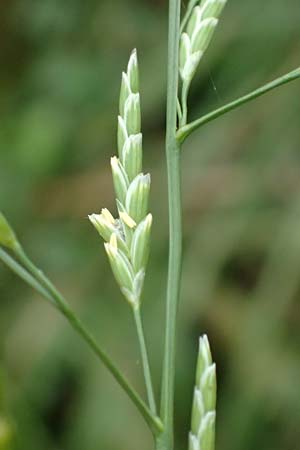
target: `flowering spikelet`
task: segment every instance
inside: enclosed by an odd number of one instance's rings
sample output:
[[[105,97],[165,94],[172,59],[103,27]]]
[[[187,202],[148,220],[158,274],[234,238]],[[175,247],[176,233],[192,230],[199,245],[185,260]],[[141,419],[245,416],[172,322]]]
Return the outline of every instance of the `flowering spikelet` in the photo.
[[[152,215],[147,213],[150,187],[150,174],[142,174],[142,149],[141,116],[139,85],[139,74],[136,49],[131,54],[128,64],[127,71],[122,73],[122,77],[119,104],[118,129],[118,156],[111,157],[111,165],[113,181],[119,218],[115,219],[107,209],[103,209],[101,214],[93,214],[88,217],[104,240],[104,245],[115,277],[125,297],[133,307],[139,307],[145,273],[149,252]]]
[[[214,32],[218,24],[221,13],[227,1],[228,0],[202,0],[200,5],[195,6],[185,29],[181,36],[180,47],[180,60],[179,64],[181,77],[184,82],[190,82],[193,77],[199,63],[203,55],[210,43]]]
[[[210,348],[207,336],[205,335],[199,339],[199,349],[196,373],[196,383],[194,391],[191,422],[191,430],[189,436],[189,450],[214,450],[215,437],[216,395],[216,367],[212,360]]]

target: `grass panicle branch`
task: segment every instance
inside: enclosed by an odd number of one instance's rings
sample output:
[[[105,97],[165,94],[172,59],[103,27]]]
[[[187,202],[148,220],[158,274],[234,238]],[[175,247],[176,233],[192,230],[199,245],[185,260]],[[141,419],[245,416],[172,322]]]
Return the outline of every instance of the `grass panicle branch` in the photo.
[[[179,56],[179,69],[182,82],[181,103],[182,113],[179,119],[180,127],[184,126],[187,122],[187,104],[189,89],[192,81],[200,62],[208,47],[213,37],[216,28],[219,22],[219,18],[225,5],[228,0],[202,0],[201,3],[190,0],[186,14],[183,19],[181,27],[181,32]]]
[[[57,307],[56,303],[48,292],[29,272],[13,258],[2,248],[0,246],[0,260],[13,272],[18,276],[26,283],[36,291],[43,297],[49,301],[53,306]]]
[[[150,239],[152,223],[152,215],[148,213],[148,203],[150,188],[150,174],[142,174],[142,159],[143,155],[142,144],[140,95],[139,90],[139,71],[137,55],[135,48],[131,54],[127,67],[127,71],[122,73],[119,103],[118,130],[118,155],[111,158],[112,175],[115,189],[116,201],[119,216],[116,220],[107,209],[102,209],[101,214],[92,214],[89,218],[105,242],[104,246],[114,275],[124,296],[132,308],[136,326],[149,405],[153,415],[156,415],[156,405],[150,367],[140,311],[143,286],[150,248]]]
[[[16,237],[10,226],[10,235],[15,237],[14,245],[10,247],[14,252],[20,263],[13,258],[0,246],[0,258],[3,263],[41,295],[45,298],[63,314],[73,328],[83,339],[89,346],[113,376],[136,406],[155,436],[162,432],[163,427],[159,418],[154,415],[135,390],[114,363],[110,357],[100,346],[71,308],[63,296],[59,292],[48,278],[44,274],[27,256]]]
[[[263,86],[246,95],[239,98],[215,110],[192,122],[180,128],[177,133],[177,140],[182,144],[189,135],[196,130],[207,123],[214,120],[223,115],[265,94],[283,85],[293,81],[300,78],[300,67],[286,74]]]
[[[102,209],[101,214],[93,214],[88,217],[104,240],[104,245],[113,273],[123,295],[133,308],[139,308],[140,304],[147,262],[149,253],[152,222],[152,215],[148,213],[148,204],[150,188],[150,174],[142,174],[142,153],[141,114],[139,86],[139,72],[137,56],[137,51],[133,50],[128,62],[127,71],[122,73],[119,103],[118,130],[117,140],[118,148],[118,155],[111,158],[112,177],[115,190],[118,218],[115,219],[107,209]]]
[[[157,415],[157,411],[155,398],[153,388],[151,373],[149,362],[147,349],[143,327],[141,315],[140,308],[134,308],[134,316],[137,332],[140,348],[141,355],[146,387],[147,391],[148,401],[151,412],[156,416]]]

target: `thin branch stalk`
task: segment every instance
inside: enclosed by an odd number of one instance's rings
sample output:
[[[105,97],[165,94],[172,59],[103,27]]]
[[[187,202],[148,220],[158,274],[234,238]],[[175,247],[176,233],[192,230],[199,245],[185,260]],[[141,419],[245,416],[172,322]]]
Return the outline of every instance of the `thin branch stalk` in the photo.
[[[139,342],[143,368],[145,382],[147,393],[149,406],[152,413],[156,416],[157,412],[155,399],[152,380],[148,355],[145,339],[140,310],[139,306],[138,308],[133,309],[134,316],[137,332]]]
[[[290,82],[300,78],[300,68],[299,68],[286,74],[263,86],[252,92],[221,107],[186,125],[180,128],[177,133],[177,138],[178,142],[182,144],[187,137],[194,131],[210,121],[212,121],[230,111],[235,109],[252,100],[265,94],[270,91]]]
[[[181,96],[182,102],[181,101],[182,106],[182,114],[179,124],[180,122],[180,127],[184,127],[186,125],[187,121],[188,105],[187,105],[189,89],[190,87],[190,81],[184,81],[182,85],[182,94]]]
[[[0,259],[7,267],[41,295],[47,299],[53,306],[57,307],[57,306],[53,299],[45,288],[26,270],[17,262],[4,250],[0,246]]]
[[[57,290],[50,280],[44,275],[42,271],[37,268],[27,256],[21,246],[17,251],[17,256],[26,269],[25,269],[12,258],[0,247],[0,259],[12,270],[47,299],[51,301],[66,318],[75,331],[79,334],[94,352],[124,390],[136,406],[149,426],[154,436],[158,435],[162,432],[163,428],[162,424],[159,418],[154,415],[136,391],[130,384],[103,349],[99,345],[91,334],[72,310],[62,295]]]

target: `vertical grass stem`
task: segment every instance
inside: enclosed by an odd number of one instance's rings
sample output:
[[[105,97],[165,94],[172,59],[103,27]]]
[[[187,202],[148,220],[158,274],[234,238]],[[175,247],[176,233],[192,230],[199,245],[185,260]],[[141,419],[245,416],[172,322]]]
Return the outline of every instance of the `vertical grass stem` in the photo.
[[[166,310],[166,329],[162,383],[161,414],[165,429],[157,444],[157,448],[167,450],[172,450],[174,445],[174,433],[173,429],[174,403],[175,359],[176,335],[176,322],[180,288],[181,266],[182,229],[181,206],[180,158],[180,148],[176,138],[177,110],[178,79],[180,22],[180,0],[169,0],[169,27],[168,48],[167,113],[166,144],[166,153],[168,180],[169,226],[169,258],[167,291]]]

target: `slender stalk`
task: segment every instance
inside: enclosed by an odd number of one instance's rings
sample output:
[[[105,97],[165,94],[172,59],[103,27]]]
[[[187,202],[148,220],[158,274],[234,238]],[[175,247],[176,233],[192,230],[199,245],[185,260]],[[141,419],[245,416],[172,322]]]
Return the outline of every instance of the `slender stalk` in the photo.
[[[8,268],[22,279],[35,290],[48,300],[50,301],[52,305],[57,306],[53,299],[45,288],[41,286],[39,282],[37,282],[35,278],[17,262],[5,251],[0,247],[0,259]]]
[[[163,428],[162,424],[159,418],[152,413],[136,391],[130,384],[103,349],[98,344],[94,338],[72,310],[62,295],[57,290],[50,280],[37,268],[27,256],[20,246],[16,251],[18,257],[20,261],[33,276],[33,277],[0,248],[0,258],[16,273],[35,289],[49,300],[50,299],[65,317],[73,328],[84,340],[94,352],[124,390],[139,410],[155,436],[161,433]]]
[[[166,152],[168,179],[169,223],[169,258],[167,291],[166,310],[166,330],[162,384],[161,415],[165,428],[164,432],[157,443],[157,448],[168,450],[172,450],[174,443],[173,419],[174,413],[174,390],[175,368],[176,326],[177,313],[180,289],[181,267],[182,237],[181,198],[180,165],[180,149],[176,137],[178,78],[178,52],[180,32],[180,0],[169,0],[169,23],[168,56],[167,120],[166,137]]]
[[[149,405],[151,411],[156,417],[157,412],[152,380],[149,362],[144,332],[141,317],[140,308],[134,308],[133,310],[139,343],[144,375]]]
[[[179,124],[181,124],[182,118],[182,112],[181,105],[179,99],[177,99],[177,110],[178,120]]]
[[[156,436],[161,433],[163,427],[159,418],[154,416],[135,389],[131,386],[128,380],[123,376],[121,372],[112,362],[110,358],[99,346],[91,334],[87,331],[85,327],[81,322],[67,306],[67,308],[63,307],[63,313],[71,325],[81,336],[88,344],[94,352],[99,358],[115,379],[124,390],[136,406],[149,426],[154,436]]]
[[[292,71],[277,79],[238,99],[231,102],[226,105],[215,110],[192,122],[180,128],[177,133],[177,140],[181,143],[194,131],[202,126],[207,123],[232,110],[237,108],[242,105],[256,98],[261,96],[270,91],[280,86],[288,83],[299,78],[300,78],[300,68],[295,69],[297,70]]]

